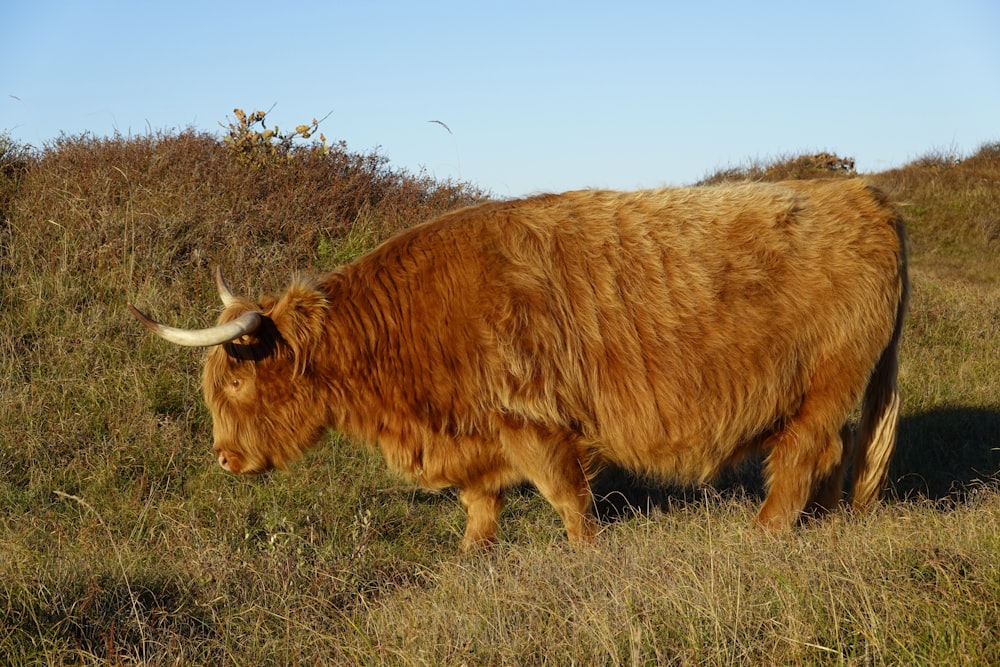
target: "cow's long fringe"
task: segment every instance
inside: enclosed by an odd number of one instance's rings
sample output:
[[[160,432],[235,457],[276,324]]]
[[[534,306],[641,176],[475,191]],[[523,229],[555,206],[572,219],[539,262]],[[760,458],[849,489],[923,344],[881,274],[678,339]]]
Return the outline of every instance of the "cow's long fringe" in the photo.
[[[859,434],[854,462],[850,501],[853,511],[868,512],[877,502],[887,480],[890,463],[896,447],[898,422],[901,409],[901,399],[897,382],[898,366],[898,351],[908,300],[907,261],[905,251],[905,234],[900,224],[899,234],[903,249],[900,271],[900,292],[894,329],[889,343],[880,358],[869,381],[863,399]]]

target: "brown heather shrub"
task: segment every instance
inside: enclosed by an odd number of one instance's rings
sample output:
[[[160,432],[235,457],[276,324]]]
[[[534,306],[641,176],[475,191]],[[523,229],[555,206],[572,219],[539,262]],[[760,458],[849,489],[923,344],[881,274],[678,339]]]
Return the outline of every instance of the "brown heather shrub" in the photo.
[[[698,185],[709,185],[734,181],[774,181],[819,178],[848,177],[857,176],[854,159],[841,157],[835,154],[822,152],[814,154],[780,158],[770,161],[755,161],[746,166],[733,167],[720,170],[701,180]]]
[[[274,266],[323,268],[317,252],[322,240],[338,241],[362,218],[385,235],[445,210],[481,199],[484,193],[463,184],[443,183],[391,169],[382,155],[350,153],[344,146],[290,148],[285,160],[267,167],[249,166],[214,136],[187,130],[176,135],[160,134],[125,138],[61,137],[43,150],[36,168],[29,170],[20,186],[19,219],[46,222],[20,232],[38,234],[37,242],[25,244],[39,252],[60,235],[74,247],[61,258],[34,258],[38,263],[79,260],[79,267],[64,266],[70,272],[111,270],[130,257],[142,271],[158,270],[151,278],[169,279],[171,267],[238,264],[255,274]]]
[[[22,178],[34,159],[32,152],[28,148],[17,143],[4,134],[0,134],[0,224],[6,225]]]

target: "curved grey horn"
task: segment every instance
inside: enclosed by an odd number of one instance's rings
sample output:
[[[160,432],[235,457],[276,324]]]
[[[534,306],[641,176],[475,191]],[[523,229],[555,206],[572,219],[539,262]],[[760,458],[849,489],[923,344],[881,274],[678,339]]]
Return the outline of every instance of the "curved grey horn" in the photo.
[[[151,319],[131,304],[128,304],[129,309],[139,321],[159,336],[167,341],[178,345],[194,347],[209,347],[229,342],[254,331],[260,326],[261,316],[259,312],[250,311],[227,323],[204,329],[197,329],[193,330],[176,328],[161,324]]]
[[[227,307],[236,301],[237,297],[231,291],[223,276],[222,268],[221,265],[216,267],[215,276],[215,280],[219,295],[222,301],[223,305]]]

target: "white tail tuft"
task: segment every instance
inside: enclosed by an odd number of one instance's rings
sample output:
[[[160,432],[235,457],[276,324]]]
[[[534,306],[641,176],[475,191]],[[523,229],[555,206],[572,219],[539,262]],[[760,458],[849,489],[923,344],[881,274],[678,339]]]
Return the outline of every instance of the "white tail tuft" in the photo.
[[[870,510],[878,500],[887,479],[889,466],[896,447],[898,421],[901,409],[901,399],[897,383],[898,365],[898,351],[909,295],[909,287],[904,233],[900,222],[898,227],[901,241],[903,245],[900,266],[900,287],[893,333],[876,366],[864,395],[859,433],[854,459],[854,468],[851,495],[851,508],[862,512]]]

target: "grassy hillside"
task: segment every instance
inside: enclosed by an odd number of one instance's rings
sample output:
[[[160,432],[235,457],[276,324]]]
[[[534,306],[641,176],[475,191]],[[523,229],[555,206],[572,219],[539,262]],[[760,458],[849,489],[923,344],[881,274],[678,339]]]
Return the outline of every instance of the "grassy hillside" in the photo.
[[[779,539],[766,538],[748,527],[757,503],[752,470],[726,486],[685,492],[606,482],[605,529],[594,549],[570,550],[555,512],[530,489],[513,494],[503,515],[501,547],[481,558],[455,554],[465,517],[454,494],[415,490],[387,474],[378,454],[331,437],[288,472],[250,479],[226,475],[212,460],[210,419],[198,393],[202,352],[168,346],[138,326],[124,306],[139,302],[164,321],[188,327],[213,322],[219,310],[210,268],[222,263],[235,290],[255,295],[280,290],[296,272],[320,272],[362,252],[395,230],[485,195],[471,187],[398,172],[380,155],[351,153],[344,145],[265,137],[243,124],[225,141],[192,131],[127,138],[61,137],[39,151],[0,138],[0,653],[9,664],[610,664],[997,664],[1000,655],[1000,341],[1000,143],[963,157],[931,155],[901,169],[863,176],[899,200],[910,225],[914,292],[900,370],[906,407],[888,502],[864,519],[840,516]],[[805,156],[721,172],[705,180],[845,175],[854,165]],[[643,512],[625,507],[626,494]]]

